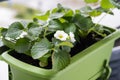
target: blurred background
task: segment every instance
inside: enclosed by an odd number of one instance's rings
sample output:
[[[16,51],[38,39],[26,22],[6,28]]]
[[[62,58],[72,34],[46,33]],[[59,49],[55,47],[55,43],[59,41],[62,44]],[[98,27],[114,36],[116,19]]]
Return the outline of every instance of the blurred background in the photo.
[[[69,7],[73,9],[79,8],[85,5],[85,3],[81,0],[68,0],[70,1],[66,0],[0,0],[0,26],[3,27],[8,27],[8,24],[9,26],[12,22],[24,19],[26,20],[30,20],[32,19],[34,15],[39,14],[48,10],[48,9],[52,9],[52,8],[56,7],[57,4],[60,3],[67,7]]]
[[[30,20],[32,19],[34,15],[39,14],[48,10],[48,9],[52,9],[52,8],[56,7],[57,4],[60,3],[64,6],[67,7],[74,9],[78,9],[86,5],[83,0],[0,0],[0,27],[8,27],[12,22],[19,21],[24,19],[26,20]],[[114,28],[119,26],[120,25],[119,20],[120,22],[120,11],[116,9],[112,11],[116,14],[114,16],[112,15],[106,15],[106,17],[99,23],[101,24],[112,27]],[[98,22],[101,17],[105,15],[106,14],[102,14],[101,16],[94,18],[93,19],[94,22]],[[93,4],[89,5],[93,7],[93,8],[97,8],[99,6],[98,3]]]

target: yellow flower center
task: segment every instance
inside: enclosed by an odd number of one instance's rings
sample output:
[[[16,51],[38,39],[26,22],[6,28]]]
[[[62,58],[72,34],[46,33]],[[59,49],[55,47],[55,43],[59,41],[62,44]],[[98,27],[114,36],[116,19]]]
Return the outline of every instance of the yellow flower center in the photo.
[[[63,34],[62,36],[60,33],[59,38],[63,38]]]

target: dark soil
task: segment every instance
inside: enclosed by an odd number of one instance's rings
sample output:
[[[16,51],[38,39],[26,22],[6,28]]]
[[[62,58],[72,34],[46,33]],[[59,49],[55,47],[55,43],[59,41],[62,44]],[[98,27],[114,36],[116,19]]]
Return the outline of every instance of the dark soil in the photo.
[[[35,66],[39,66],[39,60],[35,60],[31,57],[27,55],[20,53],[14,52],[16,51],[12,51],[11,50],[10,55],[24,62]]]
[[[81,39],[80,42],[75,43],[75,45],[72,49],[70,53],[71,55],[72,56],[73,56],[87,48],[92,45],[98,41],[102,39],[102,37],[101,36],[97,36],[97,38],[94,38],[94,35],[92,35],[96,33],[92,33],[88,35],[87,38],[83,39],[79,38]]]
[[[11,51],[10,54],[12,56],[19,60],[34,66],[39,67],[40,67],[39,64],[39,60],[35,59],[37,60],[35,60],[31,57],[27,55],[20,53],[15,52],[17,51]],[[49,60],[49,65],[43,68],[50,69],[52,68],[51,60]]]

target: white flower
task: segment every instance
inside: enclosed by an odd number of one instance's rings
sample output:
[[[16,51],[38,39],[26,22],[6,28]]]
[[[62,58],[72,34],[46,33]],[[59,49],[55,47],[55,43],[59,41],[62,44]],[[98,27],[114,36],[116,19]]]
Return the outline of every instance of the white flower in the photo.
[[[75,43],[73,42],[77,41],[75,40],[73,32],[70,32],[69,35],[71,42]]]
[[[56,33],[54,35],[55,38],[61,40],[62,41],[66,41],[68,37],[68,34],[63,31],[58,30],[57,32],[56,30]]]
[[[27,34],[27,32],[23,31],[20,35],[20,36],[15,39],[25,38],[23,37],[26,36]]]

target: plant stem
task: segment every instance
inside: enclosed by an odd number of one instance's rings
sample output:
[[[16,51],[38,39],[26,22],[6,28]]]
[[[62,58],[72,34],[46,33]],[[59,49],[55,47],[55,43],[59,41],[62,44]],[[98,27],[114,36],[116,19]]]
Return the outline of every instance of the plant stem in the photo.
[[[47,30],[48,30],[48,27],[45,27],[44,37],[43,35],[44,39],[45,38]]]

